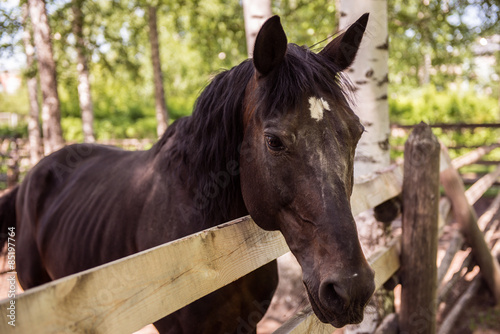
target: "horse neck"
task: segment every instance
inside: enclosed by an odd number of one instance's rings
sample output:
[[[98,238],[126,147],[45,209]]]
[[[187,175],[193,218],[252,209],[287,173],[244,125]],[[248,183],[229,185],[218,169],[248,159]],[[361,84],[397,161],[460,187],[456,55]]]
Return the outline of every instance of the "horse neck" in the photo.
[[[160,159],[161,163],[161,169],[175,177],[183,185],[183,191],[188,194],[196,211],[193,219],[203,221],[202,229],[214,226],[222,223],[249,214],[242,198],[239,174],[239,156],[238,149],[242,140],[242,133],[236,133],[241,125],[234,121],[241,118],[238,114],[242,110],[234,110],[234,115],[221,115],[222,110],[205,112],[196,109],[192,116],[180,119],[172,124],[158,142],[152,149]],[[227,123],[233,123],[235,128],[228,129],[229,124],[222,124],[220,119],[224,117],[233,116],[232,120],[226,119]]]

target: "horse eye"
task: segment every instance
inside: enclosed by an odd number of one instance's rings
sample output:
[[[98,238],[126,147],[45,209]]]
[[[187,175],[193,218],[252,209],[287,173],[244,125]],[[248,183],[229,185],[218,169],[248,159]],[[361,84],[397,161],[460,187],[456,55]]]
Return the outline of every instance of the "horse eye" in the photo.
[[[266,135],[266,141],[268,148],[274,151],[280,151],[284,149],[284,146],[280,139],[278,137],[271,135]]]

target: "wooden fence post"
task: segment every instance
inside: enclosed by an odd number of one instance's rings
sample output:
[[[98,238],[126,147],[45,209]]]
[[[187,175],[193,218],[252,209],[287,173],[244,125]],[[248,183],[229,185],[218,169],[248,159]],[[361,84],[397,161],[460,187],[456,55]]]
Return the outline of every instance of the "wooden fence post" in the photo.
[[[403,221],[401,267],[401,277],[402,289],[400,319],[400,334],[413,334],[417,333],[434,334],[436,330],[436,296],[437,268],[436,264],[438,231],[439,177],[439,169],[440,147],[438,140],[432,133],[431,129],[426,123],[421,123],[414,128],[405,145],[404,177],[403,186]]]

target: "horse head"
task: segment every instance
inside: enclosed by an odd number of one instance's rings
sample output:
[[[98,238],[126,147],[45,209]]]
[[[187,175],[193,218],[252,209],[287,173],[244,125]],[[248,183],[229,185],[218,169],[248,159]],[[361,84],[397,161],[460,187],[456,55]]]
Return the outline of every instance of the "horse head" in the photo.
[[[259,226],[268,230],[280,230],[303,270],[303,280],[313,309],[320,320],[338,326],[362,321],[364,307],[374,291],[374,274],[362,252],[349,202],[353,186],[353,159],[356,146],[364,128],[351,109],[341,73],[353,63],[366,27],[369,14],[365,14],[345,32],[333,40],[319,53],[289,43],[277,16],[270,18],[263,26],[257,36],[253,58],[254,74],[246,89],[243,120],[244,135],[240,153],[241,177],[240,181],[244,202],[250,214]]]

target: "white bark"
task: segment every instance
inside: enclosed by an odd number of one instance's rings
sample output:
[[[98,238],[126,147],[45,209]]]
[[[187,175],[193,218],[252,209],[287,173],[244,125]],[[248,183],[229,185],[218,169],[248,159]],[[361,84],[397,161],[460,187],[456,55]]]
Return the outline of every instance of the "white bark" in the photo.
[[[93,123],[94,115],[91,95],[90,78],[84,38],[83,35],[83,26],[84,22],[82,8],[83,1],[74,0],[72,8],[74,17],[73,26],[73,30],[76,41],[75,45],[77,53],[78,89],[79,102],[82,118],[82,125],[84,138],[84,142],[89,143],[95,142]]]
[[[271,6],[271,0],[243,0],[243,4],[245,27],[247,45],[247,49],[249,58],[251,58],[253,54],[254,46],[256,37],[261,27],[266,20],[272,15]]]
[[[354,22],[364,13],[369,12],[370,16],[367,28],[355,61],[351,68],[346,72],[356,88],[356,104],[354,108],[355,113],[359,116],[366,130],[359,143],[356,153],[354,170],[355,178],[383,168],[390,164],[389,147],[389,140],[388,90],[388,37],[387,0],[340,0],[340,28],[345,29]]]
[[[421,82],[424,86],[430,83],[430,75],[432,64],[431,56],[429,50],[426,50],[425,54],[424,55],[424,60],[422,68],[422,75]]]
[[[344,30],[366,12],[370,13],[369,21],[364,36],[353,65],[346,72],[356,89],[356,104],[353,109],[360,119],[366,130],[362,136],[356,150],[354,169],[355,178],[365,175],[386,167],[390,164],[389,139],[390,130],[389,126],[388,103],[388,33],[387,0],[340,0],[340,28]],[[373,299],[365,310],[365,316],[363,322],[358,325],[345,327],[344,334],[374,333],[381,316],[375,311],[378,307]],[[376,223],[372,224],[357,221],[360,236],[366,234],[373,235],[378,234]],[[364,251],[373,251],[374,246],[371,241],[363,243]]]
[[[151,52],[155,90],[155,103],[157,123],[157,131],[158,137],[161,137],[166,130],[168,125],[168,111],[166,103],[161,66],[161,61],[159,47],[159,42],[157,26],[157,7],[149,6],[148,9],[148,13],[149,35],[151,47]]]
[[[64,146],[64,140],[62,134],[60,108],[60,104],[57,89],[56,67],[53,56],[50,26],[48,22],[44,0],[28,0],[30,17],[33,27],[34,42],[38,63],[38,69],[43,100],[42,105],[42,123],[43,139],[45,156],[59,149]]]
[[[43,148],[40,128],[38,94],[38,85],[34,61],[34,48],[28,19],[29,15],[28,4],[26,3],[22,5],[22,17],[23,33],[22,38],[26,56],[28,73],[27,78],[28,93],[30,105],[28,123],[28,130],[30,153],[30,162],[33,167],[42,157]]]

